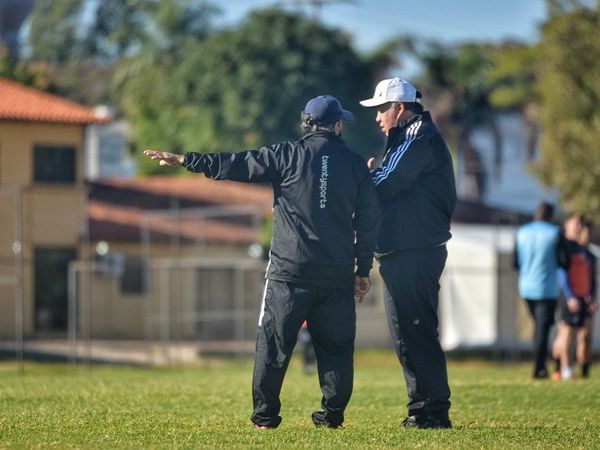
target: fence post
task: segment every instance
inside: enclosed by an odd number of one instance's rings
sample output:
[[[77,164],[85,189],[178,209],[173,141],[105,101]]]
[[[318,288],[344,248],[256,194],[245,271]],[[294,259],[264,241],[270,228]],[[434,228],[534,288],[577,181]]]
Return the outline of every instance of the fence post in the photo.
[[[77,267],[75,262],[70,262],[68,270],[68,336],[70,352],[69,357],[69,364],[76,364],[77,360]]]
[[[15,241],[13,244],[13,251],[15,255],[15,326],[16,356],[19,373],[24,373],[24,292],[23,285],[24,281],[23,268],[23,245],[22,206],[22,194],[21,190],[18,186],[15,190]]]
[[[244,272],[241,267],[236,266],[234,269],[234,294],[236,313],[236,318],[234,332],[234,337],[236,341],[243,341],[245,332],[245,311]]]
[[[170,321],[171,323],[170,304],[170,267],[163,267],[165,266],[159,268],[160,272],[159,278],[160,282],[160,334],[163,347],[163,355],[166,349],[166,356],[169,366],[171,365],[170,336]]]

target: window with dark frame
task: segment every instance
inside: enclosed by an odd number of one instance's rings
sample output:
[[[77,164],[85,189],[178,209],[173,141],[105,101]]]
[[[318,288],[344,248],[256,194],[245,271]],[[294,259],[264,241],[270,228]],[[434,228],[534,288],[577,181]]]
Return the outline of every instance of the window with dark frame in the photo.
[[[59,183],[70,184],[75,183],[76,177],[76,169],[75,158],[76,152],[74,147],[62,146],[34,145],[34,181],[41,183]]]
[[[69,263],[77,259],[77,249],[69,247],[43,247],[35,246],[33,263],[34,277],[35,328],[38,331],[66,331],[68,323],[68,271]]]
[[[143,257],[127,255],[125,258],[124,270],[120,280],[120,288],[122,293],[127,294],[144,294],[146,291],[145,274],[146,268]]]

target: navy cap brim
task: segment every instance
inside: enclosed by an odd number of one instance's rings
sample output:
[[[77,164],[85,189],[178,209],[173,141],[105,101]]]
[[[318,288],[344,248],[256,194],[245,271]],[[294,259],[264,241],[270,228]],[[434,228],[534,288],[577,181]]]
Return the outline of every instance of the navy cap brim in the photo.
[[[342,115],[341,119],[345,121],[353,121],[355,118],[354,114],[352,112],[342,109]]]

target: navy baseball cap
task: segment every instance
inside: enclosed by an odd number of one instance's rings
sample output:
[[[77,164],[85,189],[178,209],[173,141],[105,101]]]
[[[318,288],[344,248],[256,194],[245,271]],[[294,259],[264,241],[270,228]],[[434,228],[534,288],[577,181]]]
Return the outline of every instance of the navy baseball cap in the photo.
[[[323,125],[330,125],[335,123],[340,120],[350,121],[354,120],[354,116],[351,112],[344,109],[339,101],[335,97],[328,95],[322,95],[308,101],[303,112],[315,116],[319,123]]]

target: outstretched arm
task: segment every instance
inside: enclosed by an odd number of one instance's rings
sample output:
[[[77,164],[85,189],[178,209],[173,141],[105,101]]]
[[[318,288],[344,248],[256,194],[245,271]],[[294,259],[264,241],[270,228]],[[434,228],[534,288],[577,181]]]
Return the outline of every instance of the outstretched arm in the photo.
[[[158,160],[161,166],[184,166],[188,171],[204,173],[207,177],[217,180],[228,180],[244,182],[251,182],[274,181],[278,176],[278,170],[277,151],[286,143],[268,147],[263,147],[258,150],[243,151],[236,153],[225,152],[219,153],[209,153],[187,152],[184,156],[166,152],[145,149],[144,154],[154,160]]]

